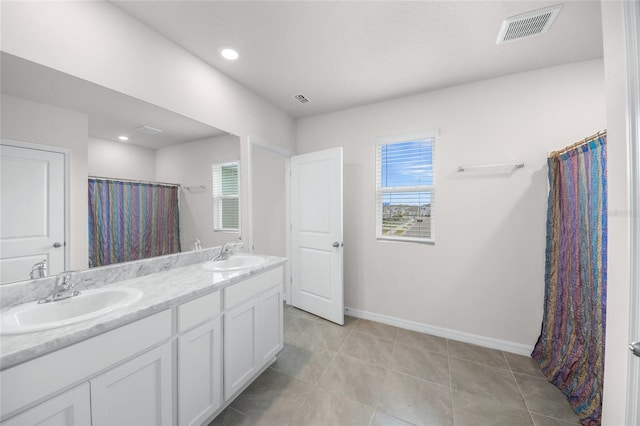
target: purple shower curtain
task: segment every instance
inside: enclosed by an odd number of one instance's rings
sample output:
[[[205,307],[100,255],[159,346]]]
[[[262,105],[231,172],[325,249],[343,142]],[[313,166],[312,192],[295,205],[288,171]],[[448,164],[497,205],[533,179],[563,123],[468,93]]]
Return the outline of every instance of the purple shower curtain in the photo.
[[[97,179],[89,178],[89,266],[93,267],[180,252],[178,198],[179,190],[177,186],[114,180]]]
[[[600,425],[604,367],[606,301],[607,223],[606,139],[606,134],[558,155],[552,154],[548,159],[550,191],[548,201],[544,314],[541,334],[531,356],[537,361],[546,377],[564,393],[583,425]]]

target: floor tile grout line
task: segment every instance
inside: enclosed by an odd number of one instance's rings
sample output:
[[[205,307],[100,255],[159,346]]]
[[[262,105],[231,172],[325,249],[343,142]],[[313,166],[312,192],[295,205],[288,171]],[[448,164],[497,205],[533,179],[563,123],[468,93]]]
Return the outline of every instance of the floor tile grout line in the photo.
[[[520,385],[511,366],[506,359],[506,357],[503,352],[503,355],[509,366],[509,370],[519,392],[527,412],[534,426],[536,425],[535,419],[534,419],[526,399],[523,393]]]
[[[454,406],[453,391],[452,368],[451,361],[451,355],[449,351],[449,339],[446,339],[447,357],[448,368],[449,378],[449,391],[451,410],[451,422],[452,426],[456,426],[455,425]]]
[[[370,425],[372,424],[376,414],[377,413],[380,400],[385,389],[385,385],[390,369],[391,368],[384,368],[385,372],[379,394],[377,396],[376,401],[371,419],[370,420]],[[394,340],[394,346],[393,346],[389,361],[389,367],[395,351],[397,340],[397,338],[395,342]]]
[[[348,337],[354,330],[348,330],[347,334],[342,341],[335,352],[333,352],[333,356],[320,376],[316,382],[312,386],[311,390],[307,396],[293,414],[292,419],[295,419],[298,414],[307,402],[312,394],[317,389],[319,384],[322,377],[326,372],[334,361],[340,349]],[[315,347],[313,350],[316,351]]]

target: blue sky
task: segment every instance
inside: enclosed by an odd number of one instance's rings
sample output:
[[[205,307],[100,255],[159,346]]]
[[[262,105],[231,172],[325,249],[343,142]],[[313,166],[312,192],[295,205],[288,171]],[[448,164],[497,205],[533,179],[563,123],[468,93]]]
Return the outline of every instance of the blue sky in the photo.
[[[383,145],[381,155],[381,181],[382,187],[433,185],[433,173],[432,161],[433,157],[432,142],[431,138],[430,139],[417,140]]]

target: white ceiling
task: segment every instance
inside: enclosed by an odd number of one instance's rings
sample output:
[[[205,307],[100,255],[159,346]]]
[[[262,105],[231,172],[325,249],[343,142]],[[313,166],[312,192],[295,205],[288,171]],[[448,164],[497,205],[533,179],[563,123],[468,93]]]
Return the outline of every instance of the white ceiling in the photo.
[[[88,132],[90,136],[116,142],[119,135],[129,135],[129,143],[151,149],[156,149],[177,144],[219,136],[226,132],[167,110],[95,84],[3,52],[0,56],[1,74],[0,72],[1,93],[88,114]],[[163,130],[161,134],[151,135],[134,132],[133,128],[145,125]]]
[[[241,1],[116,1],[112,3],[295,117],[306,117],[356,106],[520,72],[603,57],[599,1],[568,0],[548,33],[510,43],[497,45],[496,40],[502,21],[507,17],[559,3],[560,1]],[[218,48],[222,45],[232,45],[240,51],[240,59],[232,63],[220,58]],[[290,96],[303,92],[312,102],[305,105],[298,104]]]

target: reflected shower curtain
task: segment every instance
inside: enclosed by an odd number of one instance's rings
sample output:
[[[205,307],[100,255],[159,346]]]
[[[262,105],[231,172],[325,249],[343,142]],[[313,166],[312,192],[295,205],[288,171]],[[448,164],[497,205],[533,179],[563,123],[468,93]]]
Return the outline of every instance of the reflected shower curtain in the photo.
[[[550,189],[548,201],[544,314],[541,334],[532,354],[547,378],[564,393],[583,425],[599,425],[601,421],[601,410],[604,363],[606,302],[607,226],[606,146],[606,134],[558,155],[552,154],[548,160]]]
[[[89,266],[93,267],[175,253],[180,251],[178,200],[179,187],[166,185],[125,181],[97,179],[89,178]]]

